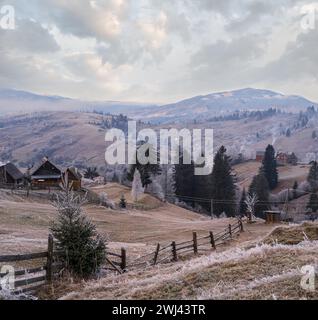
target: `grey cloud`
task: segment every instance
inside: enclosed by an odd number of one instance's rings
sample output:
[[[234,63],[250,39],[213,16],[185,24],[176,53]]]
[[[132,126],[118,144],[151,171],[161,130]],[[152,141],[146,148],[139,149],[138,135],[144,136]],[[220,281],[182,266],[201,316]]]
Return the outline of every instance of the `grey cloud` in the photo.
[[[307,33],[303,33],[298,36],[295,42],[290,42],[282,56],[262,69],[261,74],[267,79],[278,82],[285,81],[292,79],[296,81],[302,78],[306,78],[310,77],[318,81],[318,66],[317,62],[318,52],[318,30],[316,29]]]
[[[39,23],[29,20],[24,19],[16,21],[16,30],[2,30],[0,27],[0,41],[2,48],[7,51],[27,52],[38,53],[53,52],[59,50],[59,47],[53,36],[49,33],[47,29],[43,28]]]

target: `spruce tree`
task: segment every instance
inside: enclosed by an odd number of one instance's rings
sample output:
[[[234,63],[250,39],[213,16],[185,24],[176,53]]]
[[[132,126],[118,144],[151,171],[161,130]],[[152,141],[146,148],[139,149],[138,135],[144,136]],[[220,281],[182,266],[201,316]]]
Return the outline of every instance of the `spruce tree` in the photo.
[[[98,167],[89,167],[85,170],[84,175],[84,177],[88,179],[93,179],[99,176],[99,174],[97,168]]]
[[[122,209],[126,209],[127,207],[127,203],[124,195],[123,193],[120,199],[119,207]]]
[[[318,210],[318,195],[316,193],[312,193],[310,196],[309,202],[308,202],[307,207],[309,210],[310,208],[312,212],[316,213]]]
[[[311,167],[308,175],[307,180],[309,183],[312,190],[312,191],[316,192],[318,188],[318,165],[317,161],[313,161],[311,165]]]
[[[214,164],[212,173],[210,177],[211,189],[211,199],[214,199],[213,206],[213,212],[218,216],[225,212],[229,216],[235,216],[235,191],[234,176],[232,175],[231,160],[229,156],[227,156],[225,147],[221,146],[215,156],[214,160]]]
[[[132,185],[131,193],[133,201],[136,202],[138,201],[140,196],[144,193],[144,189],[142,186],[142,184],[139,171],[136,168],[134,175],[134,177]]]
[[[297,197],[298,183],[298,181],[295,181],[293,185],[293,198],[296,199]]]
[[[191,164],[183,164],[184,160],[188,155],[185,154],[186,150],[182,155],[180,150],[179,152],[179,164],[174,165],[173,170],[173,187],[175,194],[179,201],[185,202],[193,207],[195,206],[194,195],[195,197],[194,190],[194,186],[195,180],[194,171],[195,167],[192,161]]]
[[[161,167],[160,166],[160,160],[158,156],[157,150],[154,149],[152,145],[143,141],[139,143],[139,147],[137,148],[135,164],[131,165],[127,173],[127,179],[132,182],[136,168],[140,173],[142,183],[142,187],[146,189],[148,185],[152,184],[152,178],[151,176],[161,175],[162,171]],[[141,146],[144,146],[148,148],[145,152],[144,156],[150,159],[150,161],[146,164],[142,164],[138,159],[138,151]]]
[[[269,204],[269,188],[267,180],[265,177],[264,173],[261,171],[258,175],[254,176],[254,177],[250,186],[249,191],[249,193],[252,197],[252,195],[256,194],[258,201],[258,202],[255,207],[255,215],[262,218],[264,217],[263,212],[269,209],[270,205]]]
[[[247,211],[246,196],[246,191],[244,187],[243,189],[239,205],[239,215],[241,216],[245,216]]]
[[[70,272],[81,277],[86,277],[91,275],[98,271],[105,259],[106,253],[106,242],[96,231],[96,227],[86,216],[82,211],[81,207],[86,201],[75,195],[66,175],[61,185],[62,191],[57,196],[57,200],[52,204],[58,209],[58,215],[51,228],[52,233],[56,241],[56,249],[62,252],[60,258]]]
[[[265,152],[264,159],[263,159],[261,171],[264,173],[265,177],[267,180],[270,190],[272,190],[276,188],[278,184],[278,177],[277,164],[275,156],[275,150],[273,146],[272,145],[268,145]]]

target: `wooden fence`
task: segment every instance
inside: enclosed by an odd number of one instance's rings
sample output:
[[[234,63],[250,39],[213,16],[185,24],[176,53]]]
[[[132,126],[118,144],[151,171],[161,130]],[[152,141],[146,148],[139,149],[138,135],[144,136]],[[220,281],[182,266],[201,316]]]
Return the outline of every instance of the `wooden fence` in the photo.
[[[20,269],[14,271],[14,293],[30,293],[35,291],[40,288],[43,284],[52,282],[54,278],[59,272],[63,266],[58,260],[58,252],[53,252],[53,237],[50,235],[48,239],[48,247],[47,251],[43,252],[32,253],[15,255],[6,255],[0,256],[0,264],[6,264],[13,263],[14,265],[23,261],[28,261],[30,264],[30,261],[38,260],[37,262],[40,266],[29,268]],[[0,279],[8,275],[8,271],[5,273],[0,273]]]
[[[26,293],[34,293],[45,284],[49,284],[60,275],[61,271],[66,267],[59,259],[62,252],[54,251],[54,244],[52,235],[49,235],[48,240],[48,246],[47,251],[43,252],[32,253],[13,255],[4,255],[0,256],[0,269],[1,271],[1,266],[13,264],[13,266],[19,265],[23,262],[31,263],[38,266],[34,266],[26,268],[19,267],[19,270],[14,270],[14,288],[13,293],[17,294]],[[123,247],[120,254],[111,252],[107,252],[106,263],[104,269],[115,271],[119,273],[122,273],[126,271],[126,251]],[[9,271],[6,271],[0,274],[0,279],[1,279],[9,275]],[[0,289],[1,291],[1,284]]]
[[[173,262],[177,261],[183,256],[190,253],[197,254],[205,251],[216,250],[217,246],[231,240],[244,231],[242,221],[238,220],[235,224],[229,224],[227,228],[217,233],[209,232],[207,236],[198,237],[196,232],[193,232],[191,240],[180,242],[172,241],[171,243],[163,245],[157,243],[155,251],[151,252],[132,261],[127,262],[127,254],[125,248],[121,248],[120,253],[111,252],[107,252],[106,258],[106,262],[103,269],[113,271],[121,274],[131,269],[140,268],[167,262]],[[53,237],[50,235],[48,239],[48,248],[46,252],[33,253],[18,255],[10,255],[0,256],[0,263],[16,263],[21,261],[40,260],[42,264],[36,267],[21,269],[14,272],[15,277],[14,286],[15,288],[14,293],[29,293],[34,292],[40,288],[45,284],[51,283],[58,276],[65,266],[59,260],[60,253],[54,250]],[[0,273],[0,279],[9,274],[7,273]]]
[[[197,233],[193,232],[191,240],[180,242],[173,241],[170,243],[164,245],[157,243],[155,251],[140,257],[129,263],[126,267],[127,269],[151,265],[155,265],[161,263],[174,261],[178,261],[180,257],[191,253],[195,254],[212,250],[216,250],[217,246],[221,245],[221,244],[231,240],[242,232],[244,231],[242,220],[238,220],[235,224],[229,224],[226,229],[214,234],[211,230],[207,236],[198,237]]]

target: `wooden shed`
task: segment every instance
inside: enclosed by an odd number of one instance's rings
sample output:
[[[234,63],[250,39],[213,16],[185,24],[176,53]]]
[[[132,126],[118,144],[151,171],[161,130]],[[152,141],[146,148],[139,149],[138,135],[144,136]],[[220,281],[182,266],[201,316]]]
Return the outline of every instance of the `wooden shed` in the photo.
[[[47,158],[43,158],[41,162],[37,165],[32,168],[31,167],[30,174],[31,186],[33,187],[42,188],[59,187],[60,183],[61,183],[62,171],[54,164]]]
[[[68,176],[68,180],[72,185],[72,189],[75,191],[77,191],[81,190],[82,185],[81,184],[82,180],[82,176],[78,169],[74,167],[70,167],[66,169],[63,174],[65,177],[66,173]]]
[[[24,177],[23,173],[12,163],[6,163],[8,164],[1,165],[0,168],[0,182],[1,184],[5,184],[18,185],[23,183]]]
[[[279,211],[266,211],[264,212],[266,221],[267,224],[279,223],[281,220],[281,212]]]

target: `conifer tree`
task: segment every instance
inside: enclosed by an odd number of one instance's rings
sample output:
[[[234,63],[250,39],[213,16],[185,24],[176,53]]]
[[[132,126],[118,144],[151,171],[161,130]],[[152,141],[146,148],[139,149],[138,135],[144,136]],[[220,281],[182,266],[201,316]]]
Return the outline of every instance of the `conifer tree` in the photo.
[[[66,175],[61,185],[62,191],[57,196],[57,200],[52,204],[58,209],[58,215],[51,228],[52,233],[56,241],[56,248],[62,253],[60,258],[65,264],[69,271],[78,276],[86,277],[91,275],[98,271],[105,259],[106,253],[106,242],[96,231],[96,227],[86,216],[82,211],[81,207],[86,201],[75,195],[71,185],[68,181],[68,176]]]
[[[263,212],[269,209],[269,188],[267,180],[264,175],[262,171],[257,175],[255,176],[254,177],[249,189],[249,193],[251,196],[255,194],[257,196],[258,202],[255,207],[255,215],[261,218],[263,218]]]
[[[124,195],[123,193],[120,199],[119,207],[122,209],[126,209],[127,207],[127,203]]]
[[[247,211],[246,196],[246,191],[244,187],[243,189],[239,205],[239,215],[241,216],[245,216]]]
[[[195,177],[194,174],[194,165],[192,161],[191,164],[183,164],[184,160],[188,155],[184,150],[182,154],[179,150],[179,164],[174,165],[173,170],[173,178],[174,184],[173,186],[175,194],[178,200],[186,203],[194,207],[195,203],[194,199],[193,199],[195,195],[194,190]]]
[[[232,169],[230,164],[231,160],[229,156],[226,153],[226,148],[222,145],[215,156],[213,170],[209,180],[211,185],[211,199],[214,199],[213,206],[213,212],[218,216],[225,212],[227,216],[235,216],[235,190],[234,177],[232,174]]]
[[[272,145],[268,145],[265,152],[264,159],[263,159],[261,171],[264,173],[265,177],[267,180],[270,190],[272,190],[276,188],[278,184],[278,177],[277,164],[275,156],[275,150],[273,146]]]
[[[310,196],[309,202],[308,202],[307,207],[309,210],[310,208],[312,212],[316,213],[318,210],[318,195],[316,193],[312,193]]]
[[[311,165],[311,167],[308,175],[307,180],[309,183],[312,190],[312,191],[316,192],[318,188],[318,165],[317,161],[313,161]]]
[[[129,181],[133,181],[134,174],[136,168],[140,173],[142,183],[142,187],[145,188],[153,182],[151,176],[161,175],[162,171],[160,164],[160,160],[158,156],[157,150],[155,150],[151,144],[143,141],[139,143],[139,147],[137,148],[135,164],[131,165],[127,173],[127,178]],[[149,163],[144,164],[140,163],[137,155],[139,150],[142,145],[145,150],[144,156],[150,159]]]

